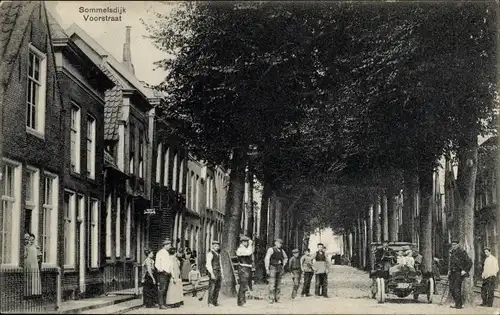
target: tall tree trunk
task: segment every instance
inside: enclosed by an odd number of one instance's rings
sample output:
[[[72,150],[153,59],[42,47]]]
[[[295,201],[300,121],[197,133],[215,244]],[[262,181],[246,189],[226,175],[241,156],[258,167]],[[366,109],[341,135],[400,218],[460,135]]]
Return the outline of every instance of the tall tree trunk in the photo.
[[[389,189],[388,195],[387,198],[387,203],[389,219],[389,240],[393,242],[397,241],[398,239],[398,227],[397,214],[398,216],[397,199],[395,189],[391,188],[393,189]]]
[[[461,144],[457,152],[458,161],[457,188],[459,203],[457,209],[457,215],[454,217],[458,220],[459,230],[458,228],[460,245],[465,249],[471,259],[474,263],[474,207],[475,187],[477,170],[478,145],[476,136],[470,136],[468,141]],[[463,290],[465,303],[470,304],[474,301],[474,287],[472,273],[473,275],[475,268],[473,264],[470,272],[471,276],[465,279],[463,283]]]
[[[375,231],[374,235],[375,237],[375,241],[380,243],[382,240],[382,234],[381,213],[381,200],[380,195],[378,192],[375,196],[374,205],[374,215],[375,225],[374,223]]]
[[[413,242],[414,220],[413,216],[415,205],[415,191],[416,179],[414,175],[410,173],[406,173],[404,180],[405,181],[404,186],[403,206],[402,231],[402,241],[407,242]]]
[[[247,180],[249,184],[248,187],[248,210],[247,225],[248,223],[247,230],[247,236],[252,239],[253,239],[254,224],[254,207],[253,203],[254,199],[253,193],[254,185],[253,186],[254,181],[253,174],[251,168],[249,168],[247,172]]]
[[[243,208],[242,208],[244,195],[245,183],[246,151],[235,151],[232,158],[229,180],[229,188],[227,194],[224,222],[224,230],[222,235],[221,254],[224,274],[223,291],[227,296],[234,296],[236,292],[235,289],[235,281],[232,272],[231,262],[227,253],[234,255],[238,245],[237,241],[240,233],[240,225]]]
[[[267,246],[272,246],[273,242],[274,242],[275,228],[275,218],[277,203],[277,199],[276,194],[277,193],[273,192],[270,201],[269,214],[268,227],[267,242]]]
[[[433,192],[433,170],[426,165],[419,170],[420,199],[421,197],[420,208],[420,231],[419,235],[420,251],[423,257],[422,264],[422,270],[425,272],[432,272],[433,251],[432,236],[433,231],[432,226]]]
[[[260,213],[260,222],[259,237],[263,242],[265,247],[267,245],[268,225],[268,215],[269,199],[271,195],[271,193],[270,184],[265,181],[264,181],[263,185],[263,189],[261,202]]]
[[[388,201],[387,194],[384,192],[381,197],[381,206],[382,228],[382,239],[385,240],[389,240],[389,228],[388,207]]]
[[[274,229],[274,236],[273,240],[277,239],[278,238],[283,238],[282,232],[283,220],[282,212],[283,210],[283,202],[282,198],[277,198],[276,202],[274,223],[275,228]]]
[[[359,268],[365,267],[364,266],[364,257],[366,252],[365,249],[364,243],[365,238],[364,223],[364,219],[361,215],[358,220],[359,232],[359,238],[358,242],[359,246],[358,248],[359,254],[359,260],[358,258]]]
[[[365,251],[367,254],[367,266],[364,267],[370,267],[368,268],[374,269],[373,253],[372,252],[371,248],[371,244],[373,241],[373,235],[374,237],[373,229],[375,213],[374,204],[370,205],[368,209],[368,213],[369,223],[367,227],[368,228],[366,242],[366,246]]]

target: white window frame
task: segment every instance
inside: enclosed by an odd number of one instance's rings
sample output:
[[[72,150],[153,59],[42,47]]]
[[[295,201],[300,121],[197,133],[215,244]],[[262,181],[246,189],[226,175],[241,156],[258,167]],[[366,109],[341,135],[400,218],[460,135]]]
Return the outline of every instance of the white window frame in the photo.
[[[81,107],[76,104],[77,103],[71,102],[70,121],[70,143],[71,165],[71,171],[76,173],[80,173],[81,161]],[[75,138],[75,143],[73,148],[73,142],[72,138],[74,134]],[[73,114],[76,113],[74,125],[73,122]]]
[[[73,191],[65,190],[65,194],[70,194],[69,205],[69,213],[67,217],[66,210],[65,208],[63,213],[64,227],[64,237],[66,241],[66,222],[69,218],[69,233],[67,241],[67,245],[63,243],[64,256],[63,263],[65,269],[74,269],[76,264],[76,226],[77,212],[76,214],[77,194]]]
[[[27,68],[28,76],[27,74],[26,105],[26,123],[25,123],[27,132],[41,138],[44,138],[45,130],[45,119],[47,78],[47,61],[46,54],[42,52],[30,43],[27,64]],[[37,81],[29,72],[30,58],[37,57],[39,60],[39,78]],[[36,104],[31,103],[28,96],[31,82],[38,86],[38,93],[36,101]],[[30,122],[33,117],[31,117],[31,111],[35,110],[34,122]]]
[[[172,189],[173,191],[177,191],[177,177],[178,173],[177,169],[178,163],[178,157],[177,152],[174,156],[173,165],[173,170],[172,185]]]
[[[3,195],[3,188],[1,192],[1,196],[2,204],[0,208],[0,211],[4,211],[3,205],[5,201],[12,203],[11,214],[7,216],[3,215],[3,219],[10,218],[10,222],[7,222],[7,226],[11,227],[11,231],[5,231],[3,228],[4,222],[0,222],[0,233],[4,233],[3,241],[5,241],[5,236],[9,234],[10,240],[10,260],[4,263],[3,258],[0,261],[0,266],[5,267],[16,267],[19,265],[20,233],[21,196],[22,186],[22,164],[8,159],[2,159],[3,163],[2,170],[3,176],[1,184],[5,186],[6,176],[6,171],[7,167],[12,168],[12,175],[13,181],[12,196]],[[4,244],[0,244],[0,250],[3,250]]]
[[[125,229],[126,247],[125,249],[126,253],[126,257],[127,259],[131,257],[131,209],[131,202],[127,202],[126,213],[126,224]]]
[[[89,203],[89,219],[88,217],[89,227],[88,231],[89,239],[89,268],[99,268],[99,224],[100,220],[99,213],[99,199],[90,198]]]
[[[115,255],[117,258],[121,257],[121,205],[122,197],[117,197],[116,202],[116,211],[115,232]]]
[[[48,172],[44,172],[44,197],[42,209],[42,230],[40,234],[40,244],[42,252],[42,267],[55,267],[57,264],[57,240],[58,242],[57,233],[52,232],[57,229],[58,223],[59,188],[59,178],[54,174]],[[46,196],[47,181],[50,181],[52,186],[51,196]],[[48,220],[49,226],[46,226],[45,213],[50,213]],[[46,204],[46,198],[50,198],[51,204]],[[48,246],[46,255],[44,255],[46,244]]]
[[[129,174],[135,175],[136,173],[135,158],[137,148],[135,144],[136,144],[137,138],[136,140],[136,135],[135,133],[136,129],[135,125],[131,125],[130,127],[131,127],[129,131],[129,153],[128,151],[129,157],[129,166],[128,168]]]
[[[87,115],[87,132],[86,139],[87,161],[87,176],[91,179],[95,179],[95,170],[96,162],[95,158],[96,152],[96,118],[91,115]]]
[[[112,252],[112,244],[111,246],[112,240],[112,195],[110,192],[106,198],[106,237],[105,246],[106,256],[107,258],[111,258]]]
[[[156,162],[156,175],[155,179],[156,183],[160,183],[161,177],[161,168],[162,162],[161,164],[162,152],[162,144],[161,142],[157,144]]]
[[[139,130],[139,143],[138,162],[138,166],[139,170],[138,171],[138,177],[140,178],[144,178],[145,176],[145,163],[146,155],[145,151],[146,149],[145,136],[143,131]]]
[[[30,232],[35,235],[35,239],[40,246],[39,232],[38,234],[39,220],[39,208],[40,188],[39,190],[40,184],[40,170],[27,164],[26,169],[26,185],[28,184],[28,173],[32,174],[32,200],[28,200],[28,190],[26,186],[25,200],[25,209],[31,209],[31,223],[30,230],[24,232]]]
[[[166,187],[168,187],[169,181],[169,171],[170,163],[169,165],[170,152],[170,148],[167,147],[164,156],[164,177],[163,185]]]

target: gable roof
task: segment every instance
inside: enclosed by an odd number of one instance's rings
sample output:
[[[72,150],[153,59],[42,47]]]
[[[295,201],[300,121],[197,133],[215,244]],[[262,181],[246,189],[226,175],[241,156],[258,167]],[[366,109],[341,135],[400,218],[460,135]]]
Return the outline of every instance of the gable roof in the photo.
[[[123,101],[122,89],[114,76],[110,71],[107,66],[101,65],[100,67],[106,75],[108,75],[116,85],[115,87],[105,92],[104,125],[104,140],[119,140],[118,127],[118,121],[121,115],[121,108]]]
[[[69,38],[62,27],[61,26],[49,11],[47,11],[49,25],[52,36],[52,39],[67,39]]]
[[[110,68],[110,71],[116,76],[118,81],[124,85],[126,85],[122,87],[125,89],[135,89],[146,99],[153,96],[148,94],[149,92],[135,75],[130,72],[123,64],[118,61],[110,54],[89,35],[81,28],[77,24],[73,23],[65,32],[71,37],[75,34],[78,36],[98,54],[103,57]],[[128,86],[132,88],[128,88]]]
[[[20,47],[22,43],[29,24],[32,13],[36,10],[42,10],[43,3],[40,1],[4,1],[0,3],[0,80],[0,84],[6,84],[9,80],[12,70],[14,64],[20,51]]]

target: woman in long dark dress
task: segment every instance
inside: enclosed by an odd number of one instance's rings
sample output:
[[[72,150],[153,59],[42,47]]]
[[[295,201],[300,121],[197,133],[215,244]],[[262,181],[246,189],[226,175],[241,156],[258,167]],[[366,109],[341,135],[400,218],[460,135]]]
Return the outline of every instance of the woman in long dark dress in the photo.
[[[154,273],[154,261],[153,259],[154,255],[153,251],[149,250],[145,250],[145,255],[147,256],[142,266],[142,273],[143,275],[142,279],[143,285],[143,303],[145,307],[149,308],[154,307],[157,302],[157,298],[158,296],[155,276]]]

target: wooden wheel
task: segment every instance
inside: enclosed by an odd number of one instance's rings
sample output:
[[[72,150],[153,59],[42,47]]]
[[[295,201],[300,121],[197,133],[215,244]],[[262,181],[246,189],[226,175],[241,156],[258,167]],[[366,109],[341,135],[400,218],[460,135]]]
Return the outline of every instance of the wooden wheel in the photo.
[[[382,278],[378,278],[376,279],[377,283],[377,299],[378,303],[382,303],[381,304],[385,302],[385,280]]]
[[[430,305],[433,301],[433,297],[435,288],[435,283],[433,278],[429,278],[428,290],[427,295],[427,300]]]

